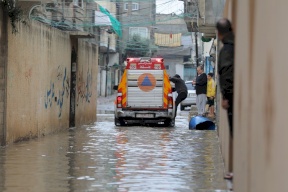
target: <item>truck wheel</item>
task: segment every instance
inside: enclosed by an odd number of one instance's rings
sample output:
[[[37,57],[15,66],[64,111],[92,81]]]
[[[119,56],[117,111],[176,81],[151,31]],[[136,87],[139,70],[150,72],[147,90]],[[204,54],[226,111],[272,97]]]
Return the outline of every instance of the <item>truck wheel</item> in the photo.
[[[119,119],[115,117],[114,120],[115,126],[124,126],[125,124],[125,122],[121,119]]]
[[[175,125],[175,118],[173,119],[171,119],[169,125],[169,127],[174,127]]]
[[[120,126],[120,122],[118,118],[116,118],[115,116],[114,121],[115,126]]]
[[[164,125],[168,127],[174,127],[175,125],[175,118],[173,119],[166,119]]]
[[[180,105],[180,109],[182,112],[185,108],[185,106]]]

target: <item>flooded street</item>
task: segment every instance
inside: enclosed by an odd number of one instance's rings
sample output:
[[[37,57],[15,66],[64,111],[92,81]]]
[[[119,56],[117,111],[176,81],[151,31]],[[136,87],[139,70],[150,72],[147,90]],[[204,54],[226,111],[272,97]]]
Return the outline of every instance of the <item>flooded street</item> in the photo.
[[[216,131],[202,131],[188,130],[187,111],[183,112],[176,118],[176,124],[175,128],[137,126],[115,127],[113,114],[109,112],[113,106],[106,104],[99,108],[99,112],[103,109],[102,114],[97,114],[97,120],[94,124],[76,128],[72,128],[65,132],[39,139],[12,145],[0,149],[0,191],[22,191],[36,192],[49,191],[57,192],[72,191],[105,191],[110,192],[115,191],[119,192],[132,191],[160,191],[167,192],[172,191],[203,192],[226,191],[226,184],[223,178],[224,165],[220,154],[217,133]]]

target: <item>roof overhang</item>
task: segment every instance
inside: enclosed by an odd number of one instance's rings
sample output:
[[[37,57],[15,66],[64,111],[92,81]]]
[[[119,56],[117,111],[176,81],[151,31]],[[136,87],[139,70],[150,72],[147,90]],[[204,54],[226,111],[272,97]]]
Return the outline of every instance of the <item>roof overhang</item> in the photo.
[[[81,31],[71,31],[70,33],[69,31],[70,37],[79,38],[95,38],[95,35],[87,32]]]
[[[199,31],[199,32],[203,33],[203,36],[207,38],[209,37],[210,38],[215,38],[216,36],[216,27],[213,25],[203,25],[198,27]]]

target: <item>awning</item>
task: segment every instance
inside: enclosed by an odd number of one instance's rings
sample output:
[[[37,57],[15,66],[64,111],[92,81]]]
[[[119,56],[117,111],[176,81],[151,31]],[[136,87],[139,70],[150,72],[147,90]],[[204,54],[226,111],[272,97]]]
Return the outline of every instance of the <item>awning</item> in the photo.
[[[100,7],[100,11],[109,17],[112,24],[112,27],[116,34],[120,37],[122,37],[121,23],[113,16],[108,12],[110,11],[107,11],[104,7],[100,6],[98,7]]]
[[[109,16],[99,11],[95,11],[95,25],[98,26],[112,26],[111,20],[110,20]]]

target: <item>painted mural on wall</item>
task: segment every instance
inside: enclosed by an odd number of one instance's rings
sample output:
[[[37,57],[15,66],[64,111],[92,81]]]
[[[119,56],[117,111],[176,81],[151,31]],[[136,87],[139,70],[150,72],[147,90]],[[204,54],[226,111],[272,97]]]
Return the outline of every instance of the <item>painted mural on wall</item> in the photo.
[[[58,118],[60,118],[62,114],[62,111],[64,100],[69,98],[70,83],[69,76],[68,78],[66,67],[63,69],[60,65],[57,69],[57,73],[56,78],[55,80],[50,82],[50,87],[47,89],[46,90],[44,100],[45,98],[45,102],[44,102],[46,110],[47,109],[53,107],[53,105],[56,105],[58,108]],[[59,85],[60,82],[60,86],[59,89],[55,88],[55,84]],[[65,96],[66,94],[66,98]]]

